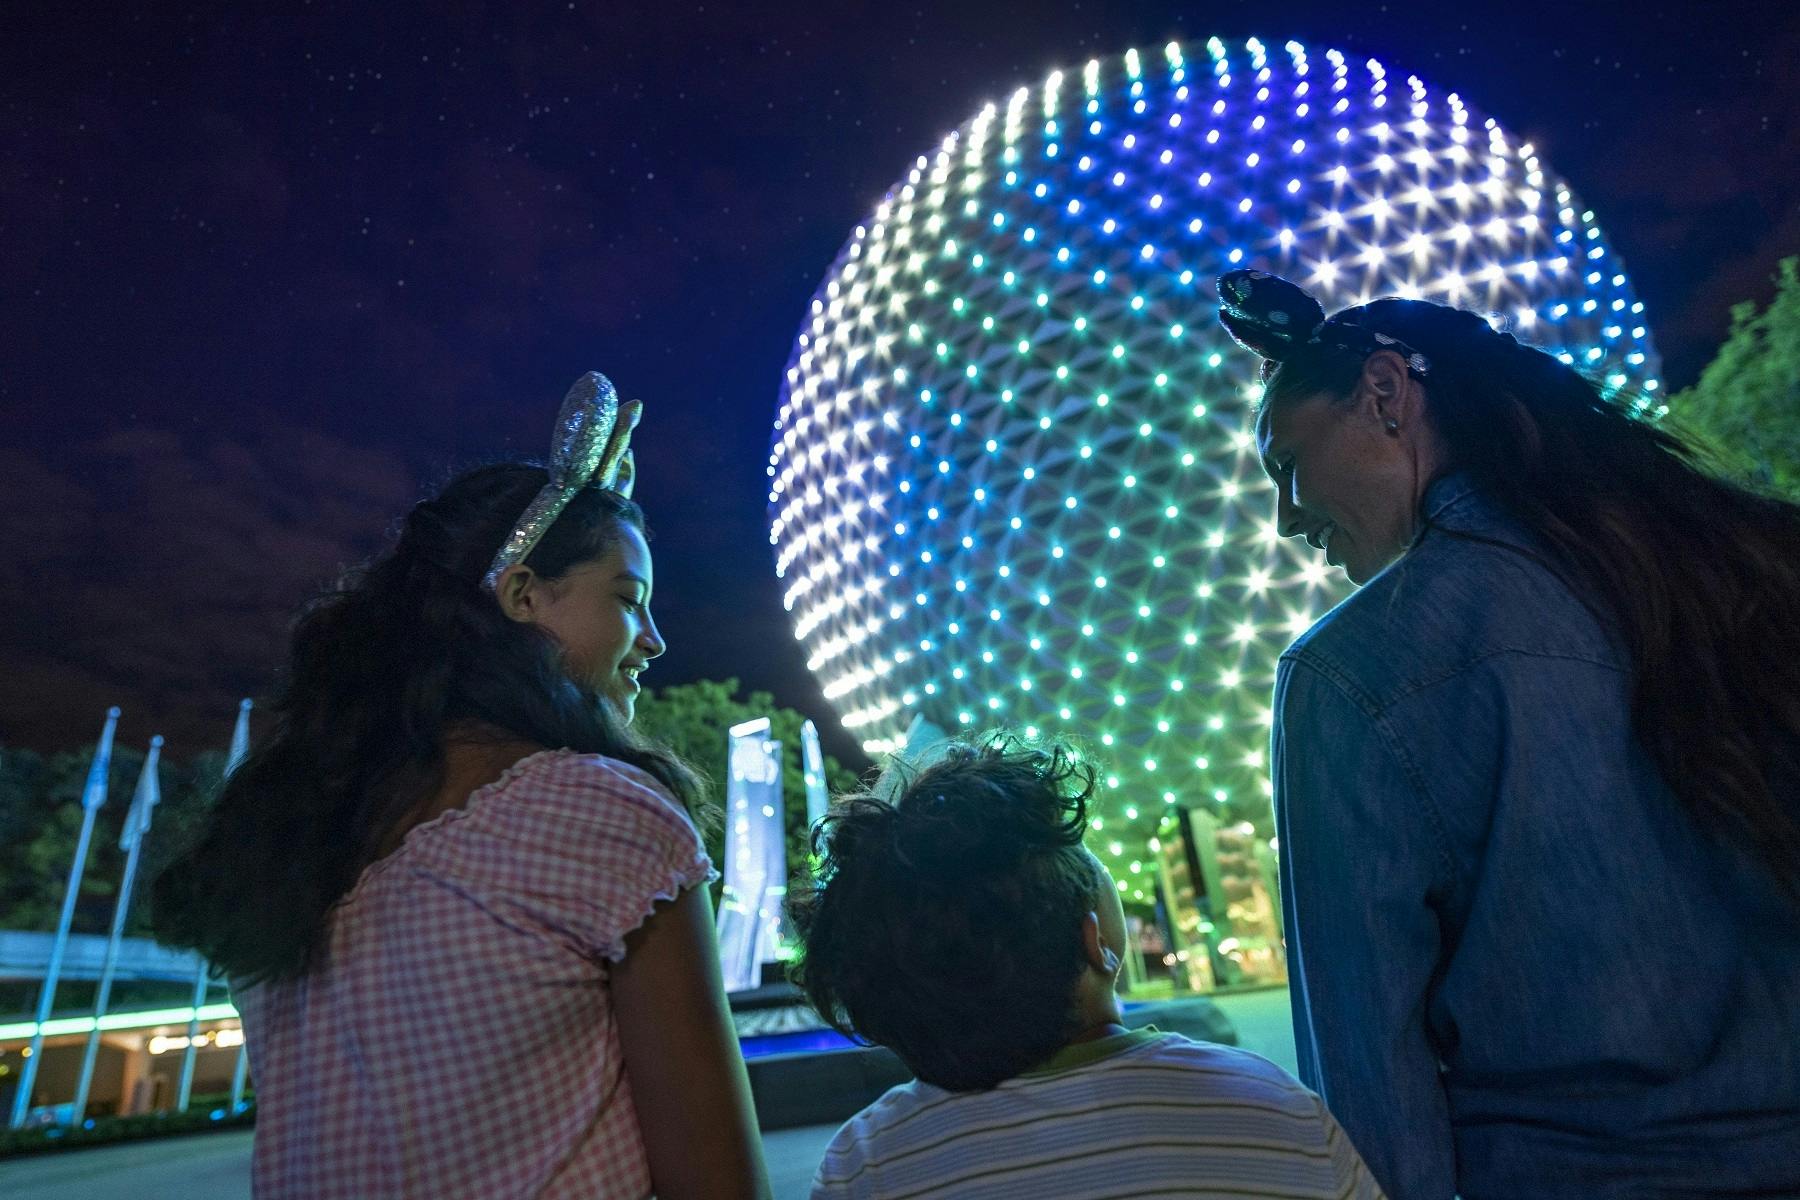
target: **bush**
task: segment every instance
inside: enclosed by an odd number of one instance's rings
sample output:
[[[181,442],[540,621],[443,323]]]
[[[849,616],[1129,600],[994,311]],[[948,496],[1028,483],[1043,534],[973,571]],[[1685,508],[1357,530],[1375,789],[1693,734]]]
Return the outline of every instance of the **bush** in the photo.
[[[0,1158],[91,1147],[158,1137],[185,1135],[217,1130],[250,1128],[255,1122],[255,1104],[250,1102],[239,1113],[229,1113],[227,1100],[221,1097],[215,1107],[196,1106],[180,1112],[173,1111],[118,1117],[94,1117],[75,1127],[45,1127],[0,1131]]]

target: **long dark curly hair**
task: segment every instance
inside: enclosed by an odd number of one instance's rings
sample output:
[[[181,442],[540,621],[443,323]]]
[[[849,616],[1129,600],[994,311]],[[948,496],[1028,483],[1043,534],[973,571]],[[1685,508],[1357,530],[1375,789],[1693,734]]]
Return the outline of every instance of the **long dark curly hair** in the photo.
[[[273,727],[226,782],[201,837],[160,874],[153,887],[153,917],[159,940],[195,948],[239,985],[304,973],[326,926],[328,915],[411,812],[442,785],[446,734],[454,722],[472,722],[537,745],[605,755],[643,769],[693,810],[704,800],[697,776],[672,752],[631,735],[609,704],[564,672],[559,645],[549,633],[507,617],[481,580],[499,546],[549,476],[539,467],[507,463],[468,471],[410,511],[392,550],[352,572],[301,611],[292,635],[289,663],[275,704]],[[617,493],[591,488],[578,493],[525,561],[539,575],[552,580],[614,548],[625,524],[643,530],[640,508]]]
[[[1418,300],[1381,299],[1332,317],[1386,333],[1428,356],[1427,407],[1453,468],[1464,472],[1547,549],[1549,565],[1622,640],[1633,666],[1632,717],[1635,732],[1670,786],[1705,830],[1748,849],[1768,866],[1785,892],[1800,901],[1800,825],[1795,788],[1800,779],[1800,507],[1722,479],[1675,431],[1639,417],[1623,396],[1610,396],[1558,357],[1497,332],[1480,314]],[[1264,405],[1320,393],[1347,398],[1361,372],[1362,356],[1322,345],[1297,351],[1268,376]]]
[[[987,1089],[1048,1059],[1076,1030],[1074,988],[1085,963],[1081,927],[1103,878],[1082,844],[1095,772],[1066,746],[1027,749],[1001,737],[979,745],[959,744],[908,781],[891,801],[867,790],[841,798],[813,832],[816,880],[791,895],[788,907],[801,943],[789,973],[821,1016],[842,1033],[892,1049],[920,1080],[953,1090]]]

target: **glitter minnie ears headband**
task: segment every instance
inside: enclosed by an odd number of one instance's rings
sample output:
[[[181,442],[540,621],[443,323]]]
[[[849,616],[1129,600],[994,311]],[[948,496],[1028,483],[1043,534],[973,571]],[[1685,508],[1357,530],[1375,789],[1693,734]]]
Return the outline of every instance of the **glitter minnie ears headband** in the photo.
[[[1265,359],[1265,379],[1275,365],[1295,356],[1304,346],[1328,346],[1365,356],[1387,348],[1402,354],[1413,374],[1424,379],[1431,371],[1430,359],[1397,339],[1348,320],[1327,317],[1319,301],[1289,280],[1256,270],[1235,270],[1217,278],[1221,322],[1236,343]]]
[[[494,559],[483,580],[484,587],[494,588],[505,569],[524,560],[578,492],[591,485],[630,496],[634,481],[634,462],[628,442],[641,416],[642,402],[634,400],[621,405],[611,382],[599,372],[587,372],[569,389],[558,412],[548,468],[550,479],[531,502]]]

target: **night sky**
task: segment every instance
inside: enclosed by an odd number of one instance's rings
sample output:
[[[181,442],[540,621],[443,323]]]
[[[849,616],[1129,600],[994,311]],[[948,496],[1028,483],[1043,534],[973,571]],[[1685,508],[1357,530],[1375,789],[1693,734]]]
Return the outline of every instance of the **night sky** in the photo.
[[[54,749],[93,739],[107,704],[123,705],[122,741],[166,732],[176,759],[226,742],[239,695],[267,695],[293,607],[340,566],[377,550],[392,520],[433,483],[474,462],[544,454],[553,408],[578,373],[599,368],[648,409],[638,435],[639,493],[656,531],[656,611],[671,648],[645,678],[651,685],[734,675],[819,719],[829,747],[852,747],[820,697],[782,611],[767,538],[764,467],[782,367],[810,296],[841,244],[910,163],[987,102],[1089,58],[1218,36],[1336,47],[1460,94],[1537,148],[1595,211],[1646,302],[1671,389],[1690,383],[1717,347],[1734,301],[1768,298],[1776,260],[1800,247],[1800,9],[1773,4],[984,3],[785,5],[643,3],[363,3],[197,9],[15,6],[0,36],[0,746]]]

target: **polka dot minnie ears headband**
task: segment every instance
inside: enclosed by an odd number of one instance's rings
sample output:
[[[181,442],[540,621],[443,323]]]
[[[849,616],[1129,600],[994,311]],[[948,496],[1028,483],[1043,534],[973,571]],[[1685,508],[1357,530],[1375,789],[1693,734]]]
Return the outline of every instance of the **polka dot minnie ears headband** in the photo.
[[[597,486],[630,497],[634,481],[634,462],[629,446],[631,435],[641,416],[642,402],[632,401],[621,405],[611,382],[599,372],[588,372],[569,389],[558,412],[548,468],[550,479],[528,506],[496,556],[482,581],[487,588],[495,588],[503,571],[526,558],[576,494],[586,487]]]
[[[1306,346],[1334,347],[1366,357],[1384,348],[1402,354],[1413,374],[1423,379],[1431,373],[1430,359],[1397,339],[1353,322],[1327,317],[1320,302],[1291,281],[1255,270],[1238,270],[1219,276],[1220,320],[1234,341],[1265,359],[1264,378]]]

